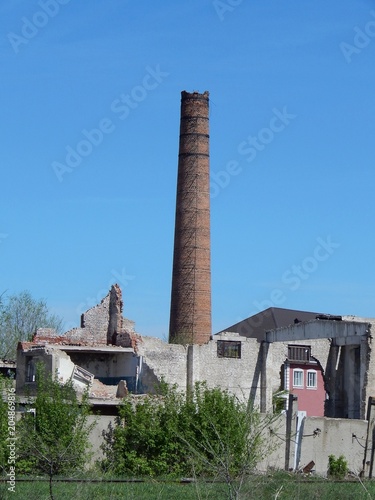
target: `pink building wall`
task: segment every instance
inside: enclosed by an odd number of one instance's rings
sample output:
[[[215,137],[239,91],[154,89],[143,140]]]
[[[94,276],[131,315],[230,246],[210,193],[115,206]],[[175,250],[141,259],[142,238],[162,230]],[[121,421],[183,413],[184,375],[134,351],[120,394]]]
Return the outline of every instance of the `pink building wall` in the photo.
[[[326,397],[326,393],[324,388],[324,384],[322,371],[318,364],[314,363],[302,364],[294,363],[290,363],[289,368],[289,384],[288,391],[298,397],[298,411],[306,411],[307,416],[324,416],[324,404]]]

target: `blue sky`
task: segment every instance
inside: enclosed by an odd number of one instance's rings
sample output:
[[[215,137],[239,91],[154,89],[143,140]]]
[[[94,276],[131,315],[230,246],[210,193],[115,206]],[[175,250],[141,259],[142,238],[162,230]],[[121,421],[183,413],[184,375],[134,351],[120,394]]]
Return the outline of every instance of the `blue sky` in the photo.
[[[181,90],[210,91],[212,263],[213,333],[270,306],[375,317],[375,239],[371,230],[374,217],[374,157],[375,1],[242,0],[137,1],[103,0],[6,0],[0,6],[1,43],[0,254],[0,290],[11,294],[27,289],[36,298],[45,298],[51,310],[64,318],[66,327],[78,326],[80,314],[100,300],[115,281],[123,288],[125,316],[135,320],[138,333],[166,338],[168,334]]]

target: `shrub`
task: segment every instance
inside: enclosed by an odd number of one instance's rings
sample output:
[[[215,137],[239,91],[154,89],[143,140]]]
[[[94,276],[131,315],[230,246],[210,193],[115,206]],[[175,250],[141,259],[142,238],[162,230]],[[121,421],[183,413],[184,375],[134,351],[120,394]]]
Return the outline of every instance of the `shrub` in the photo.
[[[328,475],[333,478],[342,479],[347,475],[348,471],[348,466],[344,456],[340,455],[337,459],[332,453],[328,458],[329,458],[328,465]]]
[[[252,472],[257,464],[270,450],[263,432],[275,417],[262,418],[258,411],[237,400],[235,396],[218,388],[210,389],[204,384],[197,383],[193,391],[185,396],[172,387],[162,384],[160,395],[148,395],[136,400],[130,396],[126,397],[119,409],[119,415],[116,425],[103,434],[105,442],[103,448],[105,458],[102,462],[102,468],[120,475],[147,476],[173,475],[208,476],[221,479],[227,484],[230,498],[234,498],[242,484],[245,477]]]

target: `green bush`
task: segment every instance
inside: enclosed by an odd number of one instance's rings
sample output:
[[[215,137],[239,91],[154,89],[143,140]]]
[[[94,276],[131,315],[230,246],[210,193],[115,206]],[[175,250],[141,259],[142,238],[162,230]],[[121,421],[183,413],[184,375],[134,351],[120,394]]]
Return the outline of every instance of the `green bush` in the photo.
[[[339,479],[342,479],[347,475],[348,471],[348,466],[344,456],[340,455],[337,459],[332,453],[328,458],[329,458],[328,467],[328,476]]]
[[[182,394],[172,387],[162,384],[159,395],[146,395],[136,401],[131,396],[127,397],[119,408],[119,416],[115,426],[110,426],[107,432],[103,433],[105,443],[103,447],[105,458],[101,463],[102,470],[125,476],[178,476],[218,478],[224,482],[229,490],[229,498],[235,498],[244,478],[254,470],[256,465],[268,452],[269,448],[264,432],[274,417],[262,418],[258,411],[237,400],[235,396],[218,388],[210,389],[204,384],[198,382],[192,392],[187,395]]]

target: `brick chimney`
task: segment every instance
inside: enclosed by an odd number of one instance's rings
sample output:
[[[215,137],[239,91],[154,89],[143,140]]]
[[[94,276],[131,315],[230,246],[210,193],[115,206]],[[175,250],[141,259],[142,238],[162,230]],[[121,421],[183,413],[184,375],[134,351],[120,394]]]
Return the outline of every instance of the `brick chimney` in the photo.
[[[169,337],[169,342],[184,344],[203,344],[209,341],[211,336],[211,281],[210,248],[210,193],[209,170],[209,93],[189,93],[184,90],[181,94],[181,114],[178,171],[174,249]]]

